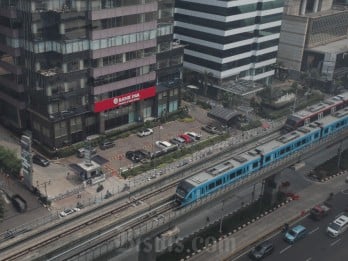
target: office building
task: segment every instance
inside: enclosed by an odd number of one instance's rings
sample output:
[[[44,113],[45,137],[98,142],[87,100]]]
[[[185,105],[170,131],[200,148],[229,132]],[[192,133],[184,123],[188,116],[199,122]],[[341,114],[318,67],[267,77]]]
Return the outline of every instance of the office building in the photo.
[[[173,41],[173,26],[174,0],[0,0],[0,117],[2,122],[10,128],[17,131],[30,130],[35,141],[51,149],[82,141],[89,135],[102,134],[113,129],[143,122],[177,110],[180,104],[180,94],[183,47]]]
[[[331,81],[336,78],[340,78],[348,73],[348,47],[347,43],[348,15],[348,2],[340,0],[327,0],[323,1],[317,0],[288,0],[285,5],[278,55],[278,61],[293,74],[294,78],[302,73],[311,73],[315,72],[315,78],[319,78],[324,81]]]
[[[271,78],[274,74],[274,66],[278,49],[278,45],[283,7],[283,0],[186,0],[176,0],[174,38],[179,40],[181,44],[185,44],[184,57],[184,68],[199,74],[210,74],[214,83],[212,87],[218,88],[225,83],[233,80],[240,79],[262,83],[269,84]]]

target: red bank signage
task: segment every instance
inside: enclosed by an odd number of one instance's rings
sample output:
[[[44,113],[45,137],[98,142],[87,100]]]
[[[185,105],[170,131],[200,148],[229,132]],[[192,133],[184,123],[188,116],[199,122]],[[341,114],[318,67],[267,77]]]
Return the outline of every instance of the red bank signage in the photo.
[[[94,104],[94,112],[100,112],[111,109],[134,102],[156,96],[156,90],[155,86],[141,90],[137,91],[118,96],[108,99],[103,100]]]

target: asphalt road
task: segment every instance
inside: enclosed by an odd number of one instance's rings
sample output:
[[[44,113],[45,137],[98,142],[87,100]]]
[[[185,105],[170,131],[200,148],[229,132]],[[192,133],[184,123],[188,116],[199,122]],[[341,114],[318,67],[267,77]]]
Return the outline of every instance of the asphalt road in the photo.
[[[314,221],[307,216],[295,224],[291,224],[294,225],[301,224],[307,228],[309,232],[306,237],[292,245],[288,244],[282,238],[284,233],[279,233],[273,236],[269,239],[274,245],[274,252],[263,260],[270,261],[294,261],[292,260],[301,261],[343,261],[348,259],[348,252],[346,248],[348,244],[348,232],[336,238],[330,238],[326,233],[326,229],[329,222],[333,221],[338,214],[343,212],[348,205],[348,189],[337,194],[329,201],[332,205],[331,213],[320,221]],[[234,259],[232,261],[243,261],[250,260],[245,253],[242,257]]]

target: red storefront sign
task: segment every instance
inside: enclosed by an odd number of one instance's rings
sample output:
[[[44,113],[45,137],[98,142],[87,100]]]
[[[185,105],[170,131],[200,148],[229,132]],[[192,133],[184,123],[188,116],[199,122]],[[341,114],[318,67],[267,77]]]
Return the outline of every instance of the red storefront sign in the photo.
[[[94,112],[100,112],[111,109],[134,102],[156,96],[156,89],[154,85],[153,87],[147,88],[142,90],[136,91],[122,95],[107,99],[101,101],[94,104]]]

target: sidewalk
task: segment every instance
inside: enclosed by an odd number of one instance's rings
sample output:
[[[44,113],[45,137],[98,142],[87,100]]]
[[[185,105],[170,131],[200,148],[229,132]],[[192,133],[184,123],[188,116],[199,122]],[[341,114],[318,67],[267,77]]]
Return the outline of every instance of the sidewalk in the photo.
[[[215,244],[203,250],[198,251],[185,260],[193,261],[194,260],[233,260],[232,257],[240,253],[252,244],[266,237],[280,229],[285,223],[290,223],[290,224],[308,212],[309,209],[318,203],[325,201],[331,192],[337,193],[343,189],[347,189],[347,185],[345,182],[345,178],[348,174],[344,174],[331,179],[324,183],[316,183],[305,189],[299,192],[299,200],[294,200],[254,222],[242,229],[228,236],[226,236]],[[232,241],[233,245],[232,252],[230,246]]]

